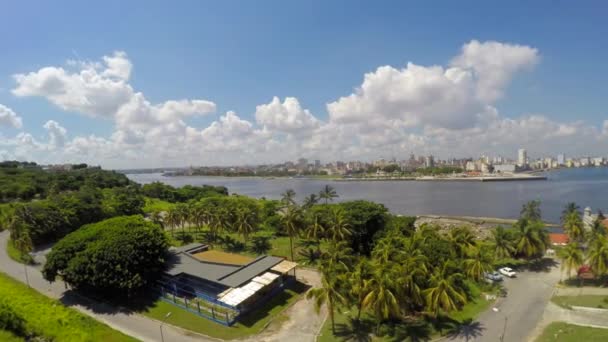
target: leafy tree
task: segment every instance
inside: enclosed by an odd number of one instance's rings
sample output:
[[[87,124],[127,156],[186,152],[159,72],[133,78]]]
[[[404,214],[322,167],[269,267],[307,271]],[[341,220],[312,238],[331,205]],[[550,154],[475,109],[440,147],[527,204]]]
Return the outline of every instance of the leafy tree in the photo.
[[[350,273],[348,273],[349,293],[353,300],[355,301],[357,309],[356,321],[360,321],[361,313],[363,309],[364,300],[369,291],[370,285],[370,280],[373,274],[373,269],[369,262],[362,257],[355,265]]]
[[[333,333],[335,334],[335,318],[334,320],[336,306],[341,305],[346,303],[346,297],[340,293],[339,279],[332,269],[322,269],[322,274],[321,287],[309,290],[306,295],[307,299],[314,298],[315,308],[318,313],[321,306],[327,303]]]
[[[310,194],[309,196],[305,197],[302,207],[305,209],[308,209],[314,206],[314,205],[318,203],[319,199],[316,194]]]
[[[376,234],[385,229],[388,215],[388,210],[381,204],[361,200],[344,202],[338,204],[344,211],[349,226],[351,248],[358,254],[369,256],[374,246]]]
[[[321,244],[320,240],[324,237],[325,231],[325,227],[321,224],[320,219],[318,215],[314,215],[310,224],[306,228],[306,238],[315,240],[317,245],[318,252],[321,252],[320,248]]]
[[[484,273],[489,272],[493,269],[493,260],[492,256],[487,249],[483,245],[479,245],[472,247],[469,251],[468,255],[463,261],[463,267],[467,276],[476,281],[482,281]]]
[[[344,210],[339,208],[334,208],[332,211],[332,219],[327,229],[327,233],[332,240],[336,242],[344,239],[351,234],[350,225],[347,220],[345,214]]]
[[[26,320],[15,311],[12,306],[5,301],[5,299],[0,299],[0,330],[9,331],[18,336],[25,336],[27,333]]]
[[[566,221],[566,219],[570,214],[575,213],[579,213],[579,217],[580,215],[580,208],[577,204],[573,202],[568,202],[562,211],[561,218],[560,218],[562,223]]]
[[[140,216],[126,216],[113,218],[85,226],[78,230],[68,235],[57,243],[47,257],[47,261],[42,271],[44,278],[52,282],[59,276],[74,288],[93,291],[98,294],[107,295],[125,294],[130,295],[151,283],[161,276],[164,268],[168,244],[163,231],[155,224],[145,220]]]
[[[526,258],[534,258],[542,256],[546,250],[549,244],[548,234],[541,221],[530,222],[524,219],[517,224],[519,228],[519,234],[516,246],[517,254]]]
[[[470,228],[466,226],[462,226],[451,229],[448,234],[448,239],[452,245],[455,249],[458,257],[464,257],[470,249],[474,248],[476,244],[476,238]]]
[[[577,242],[571,242],[563,248],[558,252],[558,256],[561,261],[561,268],[562,274],[564,269],[570,279],[572,270],[577,270],[582,264],[583,266],[584,258],[583,253],[580,246]]]
[[[249,210],[245,207],[237,208],[235,220],[236,219],[234,227],[235,231],[243,236],[244,243],[246,243],[249,235],[255,231],[256,220],[255,217],[256,213]]]
[[[339,197],[336,191],[333,187],[329,185],[325,185],[325,187],[320,191],[319,196],[320,198],[325,200],[325,204],[328,204],[328,201],[333,201],[333,199]]]
[[[584,225],[579,211],[569,211],[564,218],[563,216],[562,222],[564,229],[572,241],[582,241],[584,236]]]
[[[20,252],[22,261],[27,260],[25,255],[29,256],[29,254],[33,249],[33,243],[30,236],[28,230],[23,230],[15,237],[13,237],[13,243],[16,249]],[[23,262],[24,268],[24,272],[26,280],[28,287],[30,286],[28,274],[27,269],[27,263]]]

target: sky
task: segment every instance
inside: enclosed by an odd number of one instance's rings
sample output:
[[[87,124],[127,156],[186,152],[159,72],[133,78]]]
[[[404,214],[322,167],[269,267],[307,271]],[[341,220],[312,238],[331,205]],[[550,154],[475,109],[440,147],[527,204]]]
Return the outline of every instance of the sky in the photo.
[[[608,4],[602,1],[463,1],[175,1],[61,1],[51,2],[26,0],[1,4],[0,23],[0,158],[52,163],[85,162],[110,168],[124,168],[275,163],[300,158],[335,160],[407,159],[410,153],[448,157],[476,157],[482,154],[515,158],[517,149],[525,147],[532,158],[555,154],[608,156],[608,87],[606,82],[608,53]]]

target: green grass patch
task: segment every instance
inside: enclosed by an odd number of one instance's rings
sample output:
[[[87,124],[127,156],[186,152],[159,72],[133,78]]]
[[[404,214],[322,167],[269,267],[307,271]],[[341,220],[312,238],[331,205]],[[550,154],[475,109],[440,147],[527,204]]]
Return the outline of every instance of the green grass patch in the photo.
[[[604,295],[579,295],[577,296],[556,296],[551,299],[554,303],[562,307],[569,308],[573,306],[580,306],[584,307],[597,308],[608,309],[608,296]]]
[[[274,318],[280,316],[285,309],[297,301],[309,287],[299,282],[293,286],[278,294],[260,307],[240,318],[233,326],[229,327],[220,324],[199,316],[162,300],[158,300],[148,308],[140,313],[146,316],[159,320],[163,320],[168,312],[172,313],[166,323],[205,335],[216,338],[229,340],[241,338],[254,335],[260,333],[265,326]]]
[[[9,239],[7,242],[7,249],[6,247],[7,253],[10,258],[17,262],[21,263],[32,264],[34,263],[32,256],[28,254],[22,255],[22,253],[14,246],[13,241]]]
[[[0,330],[0,341],[5,342],[22,342],[26,340],[22,338],[15,335],[10,332],[2,330]]]
[[[541,336],[536,339],[536,342],[569,342],[592,341],[608,341],[608,329],[604,329],[579,326],[562,322],[553,322],[546,327]]]
[[[110,327],[61,304],[59,301],[51,299],[0,272],[0,298],[12,308],[15,313],[26,320],[25,328],[29,332],[53,341],[115,341],[135,341],[134,339],[110,328]]]
[[[167,211],[173,209],[176,205],[176,204],[155,198],[145,197],[145,203],[143,209],[144,213],[150,213],[156,211]]]

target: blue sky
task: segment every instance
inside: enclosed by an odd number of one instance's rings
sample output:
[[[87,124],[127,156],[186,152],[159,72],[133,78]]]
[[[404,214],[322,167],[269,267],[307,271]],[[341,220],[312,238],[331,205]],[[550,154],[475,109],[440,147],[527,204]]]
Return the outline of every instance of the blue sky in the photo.
[[[49,134],[43,126],[48,120],[54,120],[67,131],[65,144],[51,149],[54,160],[76,158],[60,151],[75,137],[92,135],[109,139],[118,127],[113,117],[91,117],[49,102],[45,94],[17,96],[10,92],[17,86],[13,74],[34,72],[46,66],[66,67],[66,60],[98,61],[116,51],[124,51],[133,65],[128,82],[136,92],[141,92],[153,104],[180,99],[202,99],[213,102],[216,106],[212,114],[188,117],[186,124],[202,131],[228,111],[235,111],[239,117],[261,130],[263,125],[255,118],[256,106],[269,103],[273,98],[293,97],[316,118],[325,123],[332,121],[325,105],[352,93],[362,84],[364,75],[386,65],[400,70],[409,62],[428,67],[438,65],[447,68],[464,45],[472,40],[489,41],[526,46],[537,50],[537,59],[533,66],[518,70],[503,88],[503,96],[488,103],[499,111],[501,118],[517,118],[528,115],[540,115],[558,125],[580,120],[600,133],[607,114],[606,85],[608,46],[604,42],[608,33],[607,5],[600,1],[522,1],[498,2],[479,1],[457,2],[424,1],[416,2],[392,1],[363,2],[351,1],[311,1],[299,2],[277,1],[182,1],[174,3],[157,1],[51,2],[20,1],[4,4],[0,14],[0,41],[3,47],[0,57],[0,103],[22,117],[22,128],[0,127],[1,136],[9,140],[21,132],[27,132],[42,145]],[[334,157],[348,157],[358,153],[372,159],[374,147],[397,154],[409,152],[463,155],[464,151],[452,151],[427,145],[399,146],[358,143],[360,151]],[[270,146],[251,151],[230,149],[228,159],[217,159],[222,149],[210,149],[206,155],[192,156],[193,162],[230,163],[244,161],[242,154],[267,156]],[[294,150],[279,157],[294,158],[301,154],[312,157],[320,155],[312,149],[306,151],[304,138],[279,132],[273,137],[280,145],[287,141],[294,143]],[[424,135],[429,126],[405,124],[398,134]],[[6,156],[24,158],[6,142]],[[537,153],[552,153],[549,143]],[[498,147],[479,152],[505,153]],[[148,165],[145,161],[133,159],[133,165]],[[107,159],[108,166],[121,164]]]

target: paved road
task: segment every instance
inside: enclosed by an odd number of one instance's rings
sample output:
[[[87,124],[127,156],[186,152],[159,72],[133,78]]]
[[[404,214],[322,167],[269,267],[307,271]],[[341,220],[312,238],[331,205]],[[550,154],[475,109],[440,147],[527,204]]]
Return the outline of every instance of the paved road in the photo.
[[[508,294],[506,298],[499,298],[493,307],[480,315],[477,320],[466,327],[457,335],[448,338],[449,341],[490,342],[500,341],[509,342],[516,342],[527,341],[541,320],[544,310],[552,295],[555,284],[559,281],[560,277],[559,267],[555,264],[546,271],[534,272],[526,271],[519,273],[517,278],[504,280]]]

